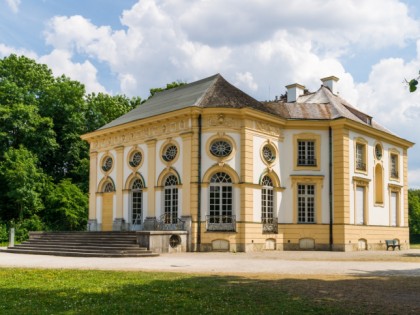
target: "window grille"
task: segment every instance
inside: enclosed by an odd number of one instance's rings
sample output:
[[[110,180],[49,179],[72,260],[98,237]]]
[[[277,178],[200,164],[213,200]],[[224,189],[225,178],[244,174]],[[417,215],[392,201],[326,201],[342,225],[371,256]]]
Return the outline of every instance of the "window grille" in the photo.
[[[177,155],[177,151],[178,151],[177,147],[174,145],[168,145],[165,149],[163,154],[162,157],[164,161],[169,162],[173,160],[174,160]]]
[[[139,166],[142,160],[142,154],[139,152],[137,151],[132,154],[129,164],[130,162],[130,166],[135,167]]]
[[[311,140],[299,140],[298,143],[298,166],[316,166],[315,149],[315,141]]]
[[[233,190],[231,177],[227,174],[222,172],[218,172],[212,176],[210,181],[209,212],[209,223],[232,223],[233,195]]]
[[[391,154],[391,177],[396,178],[398,178],[398,156],[394,154]]]
[[[271,163],[275,161],[276,157],[274,149],[268,145],[265,145],[263,148],[263,156],[266,162]]]
[[[112,169],[113,161],[111,157],[106,157],[104,160],[102,167],[103,171],[107,172]]]
[[[363,144],[358,144],[360,143],[356,144],[356,168],[357,170],[366,171],[365,154],[365,145]]]
[[[264,176],[262,180],[262,200],[261,210],[262,216],[262,223],[271,223],[273,222],[274,214],[274,199],[273,184],[271,178],[267,176]]]
[[[212,142],[210,146],[210,150],[211,154],[217,157],[226,157],[230,155],[232,151],[232,146],[228,141],[222,140],[216,140]]]
[[[107,182],[104,187],[104,190],[103,190],[105,193],[110,192],[114,192],[115,190],[114,186],[111,182]]]
[[[176,224],[178,220],[178,188],[175,186],[178,185],[178,179],[173,175],[169,175],[165,181],[164,198],[164,209],[165,215],[164,224]]]
[[[298,223],[315,223],[315,185],[311,184],[297,184],[298,194]]]

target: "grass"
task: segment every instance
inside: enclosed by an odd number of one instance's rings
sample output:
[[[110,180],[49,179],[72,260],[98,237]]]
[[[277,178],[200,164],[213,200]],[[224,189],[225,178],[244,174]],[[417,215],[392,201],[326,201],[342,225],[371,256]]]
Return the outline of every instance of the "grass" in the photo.
[[[420,234],[412,234],[414,235],[410,235],[410,248],[413,249],[420,249]]]
[[[288,289],[282,287],[278,281],[267,279],[256,279],[233,276],[219,276],[164,273],[124,272],[108,271],[17,269],[0,269],[0,314],[192,314],[331,314],[343,312],[339,305],[333,306],[290,293]]]

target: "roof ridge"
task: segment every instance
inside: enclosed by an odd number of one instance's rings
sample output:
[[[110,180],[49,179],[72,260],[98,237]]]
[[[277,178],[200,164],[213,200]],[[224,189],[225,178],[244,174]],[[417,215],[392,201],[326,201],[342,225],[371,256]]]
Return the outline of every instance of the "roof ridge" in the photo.
[[[213,81],[206,89],[196,101],[194,105],[200,107],[200,105],[203,100],[209,91],[214,88],[218,80],[222,79],[221,78],[225,80],[221,74],[219,73],[216,74],[206,79],[208,79],[214,77]]]

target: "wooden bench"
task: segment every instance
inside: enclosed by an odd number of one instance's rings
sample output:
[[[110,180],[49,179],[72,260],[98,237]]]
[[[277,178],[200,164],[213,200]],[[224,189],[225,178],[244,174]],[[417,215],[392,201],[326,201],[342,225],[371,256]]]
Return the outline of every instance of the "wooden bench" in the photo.
[[[385,243],[386,241],[387,250],[388,250],[390,246],[391,247],[392,247],[394,251],[396,247],[400,250],[400,245],[398,240],[386,240]]]

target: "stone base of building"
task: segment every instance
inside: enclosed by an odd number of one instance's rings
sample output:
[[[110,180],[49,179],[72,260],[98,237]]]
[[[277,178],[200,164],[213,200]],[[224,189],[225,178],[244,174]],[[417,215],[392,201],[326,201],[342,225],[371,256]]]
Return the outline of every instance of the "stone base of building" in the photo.
[[[185,231],[136,231],[137,241],[140,247],[145,247],[150,250],[156,253],[166,253],[187,252],[187,239],[188,233]]]

